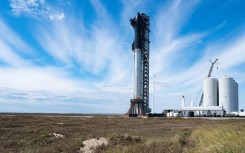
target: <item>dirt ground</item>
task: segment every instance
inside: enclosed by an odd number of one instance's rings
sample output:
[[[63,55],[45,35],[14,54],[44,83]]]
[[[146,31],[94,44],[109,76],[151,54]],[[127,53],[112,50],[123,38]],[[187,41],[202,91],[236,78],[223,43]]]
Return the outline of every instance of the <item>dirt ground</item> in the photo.
[[[5,153],[12,152],[16,153],[25,152],[77,152],[83,145],[83,141],[93,138],[97,138],[104,137],[111,141],[111,144],[109,148],[105,146],[100,148],[95,152],[106,152],[116,147],[129,146],[138,143],[142,143],[150,138],[159,139],[171,138],[175,135],[184,131],[190,131],[199,128],[215,128],[228,126],[231,127],[239,127],[245,125],[245,119],[236,119],[214,120],[199,118],[186,119],[182,118],[128,118],[118,115],[89,115],[88,117],[84,117],[84,115],[43,115],[19,114],[17,115],[0,115],[0,152]],[[63,137],[55,137],[53,133],[62,135]],[[129,152],[127,151],[118,151],[121,152]]]

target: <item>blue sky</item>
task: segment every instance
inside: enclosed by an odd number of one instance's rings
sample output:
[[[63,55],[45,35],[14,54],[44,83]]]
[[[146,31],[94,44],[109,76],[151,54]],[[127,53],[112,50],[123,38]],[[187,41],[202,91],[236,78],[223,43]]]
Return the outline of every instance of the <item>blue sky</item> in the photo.
[[[128,20],[134,17],[137,12],[143,12],[149,15],[151,23],[150,43],[150,103],[152,103],[154,74],[156,75],[155,113],[167,108],[180,108],[181,96],[185,95],[187,104],[193,101],[197,105],[199,101],[198,93],[202,87],[203,78],[207,75],[210,66],[209,59],[219,59],[219,70],[214,69],[213,77],[219,78],[225,75],[233,77],[239,84],[239,96],[240,108],[245,108],[245,1],[239,0],[229,0],[223,1],[217,0],[207,1],[191,0],[187,1],[175,0],[55,0],[0,0],[0,112],[38,112],[69,113],[125,113],[129,107],[129,99],[133,97],[133,54],[131,47],[134,35],[133,29]]]

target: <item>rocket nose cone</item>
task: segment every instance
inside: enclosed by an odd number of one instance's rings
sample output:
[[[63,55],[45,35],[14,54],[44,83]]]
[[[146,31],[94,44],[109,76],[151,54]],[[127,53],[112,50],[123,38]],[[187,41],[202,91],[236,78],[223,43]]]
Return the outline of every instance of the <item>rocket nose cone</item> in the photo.
[[[137,20],[141,18],[141,16],[139,12],[138,12],[135,18]]]

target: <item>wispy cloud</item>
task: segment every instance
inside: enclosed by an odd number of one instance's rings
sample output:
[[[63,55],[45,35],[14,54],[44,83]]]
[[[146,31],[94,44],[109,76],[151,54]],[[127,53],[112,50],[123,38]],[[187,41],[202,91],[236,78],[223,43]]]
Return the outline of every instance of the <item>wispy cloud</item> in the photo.
[[[25,16],[37,19],[52,20],[63,20],[65,16],[63,12],[54,8],[50,5],[44,0],[10,0],[10,6],[12,10],[12,13],[16,16]]]
[[[0,51],[1,49],[0,56],[0,61],[1,61],[6,64],[12,66],[18,67],[21,66],[25,66],[29,64],[21,58],[8,46],[0,40]]]
[[[122,99],[126,97],[131,98],[124,94],[117,94],[117,97],[111,93],[107,92],[92,92],[85,94],[80,91],[68,91],[64,92],[60,91],[38,91],[28,90],[30,91],[17,90],[9,88],[0,88],[0,106],[1,104],[0,111],[3,112],[16,112],[17,109],[19,113],[20,112],[45,112],[50,113],[48,112],[65,113],[99,113],[97,112],[104,113],[114,113],[119,112],[123,109],[127,110],[127,106]]]
[[[22,66],[26,66],[29,64],[25,60],[21,58],[21,55],[25,55],[32,54],[32,51],[30,47],[23,41],[22,41],[21,37],[12,30],[11,29],[8,25],[4,23],[4,21],[0,19],[0,60],[1,61],[8,65],[17,67]],[[6,34],[7,32],[7,36]]]
[[[132,52],[125,52],[123,40],[120,36],[121,31],[117,31],[116,23],[112,22],[110,24],[106,21],[113,21],[108,13],[98,1],[92,3],[92,5],[96,11],[96,15],[100,20],[100,22],[95,21],[95,22],[89,33],[84,33],[85,28],[79,29],[81,28],[70,28],[70,24],[76,27],[82,26],[80,27],[85,27],[81,21],[77,19],[75,20],[70,20],[65,22],[55,23],[48,27],[42,27],[41,29],[43,37],[38,40],[46,52],[50,54],[55,59],[59,62],[72,65],[74,61],[80,66],[92,75],[102,75],[106,70],[106,78],[101,78],[106,80],[111,83],[121,81],[126,78],[127,73],[132,72],[132,70],[128,69],[128,64],[133,57],[131,55]],[[103,10],[101,15],[99,10]],[[40,35],[36,35],[37,39]],[[120,73],[123,71],[125,73]]]
[[[157,38],[153,38],[156,44],[162,46],[172,42],[175,38],[180,36],[179,33],[181,29],[188,20],[200,2],[201,1],[192,1],[188,3],[184,3],[186,2],[180,0],[176,0],[169,3],[164,6],[163,5],[164,9],[159,9],[159,11],[156,16],[155,20],[156,24],[155,23],[156,27],[152,27],[156,29],[156,31],[153,36]]]
[[[1,82],[0,86],[3,87],[7,87],[20,90],[36,90],[59,91],[59,90],[63,91],[67,91],[71,90],[72,91],[80,89],[82,89],[83,84],[75,81],[71,81],[64,71],[60,70],[56,68],[47,68],[29,67],[27,68],[1,68],[0,71],[1,72],[0,77],[2,81]]]
[[[54,112],[56,107],[61,112],[73,112],[75,107],[77,112],[126,112],[129,105],[129,100],[133,95],[133,53],[130,48],[133,38],[133,29],[128,22],[129,18],[133,18],[138,11],[150,12],[149,8],[150,4],[158,5],[152,1],[122,1],[122,11],[120,15],[120,19],[116,20],[102,2],[92,0],[87,3],[92,7],[93,19],[87,23],[86,19],[82,19],[73,13],[67,14],[43,0],[11,0],[10,4],[13,15],[35,18],[41,18],[45,20],[57,20],[61,22],[45,22],[41,25],[33,22],[31,35],[41,51],[45,53],[45,57],[52,58],[52,64],[47,66],[39,65],[31,60],[26,60],[26,55],[31,59],[35,59],[35,48],[8,26],[4,21],[0,19],[0,62],[6,63],[11,67],[0,67],[0,105],[9,110],[15,110],[14,104],[23,111],[27,110],[20,106],[33,106],[37,111],[39,107],[51,108],[44,110]],[[244,84],[244,72],[238,73],[235,68],[240,66],[245,59],[243,55],[245,33],[232,33],[233,39],[222,37],[207,43],[207,39],[226,26],[227,21],[222,22],[212,29],[201,31],[188,30],[182,34],[182,30],[195,11],[200,5],[201,1],[192,1],[188,3],[184,1],[178,0],[160,3],[151,17],[150,72],[150,99],[152,100],[154,74],[156,74],[156,98],[157,112],[162,111],[163,107],[175,108],[180,106],[181,95],[185,95],[188,101],[195,101],[202,84],[202,79],[207,75],[210,64],[209,59],[219,58],[220,70],[214,72],[214,76],[218,78],[226,74],[239,78],[239,83]],[[74,77],[72,73],[79,73]]]
[[[204,51],[206,54],[197,60],[200,61],[190,66],[182,71],[171,71],[171,73],[159,73],[157,78],[161,83],[161,81],[166,83],[165,86],[157,86],[158,103],[166,98],[173,103],[167,103],[166,106],[180,106],[181,95],[185,95],[188,99],[189,103],[191,101],[197,102],[195,103],[198,104],[200,99],[200,94],[197,98],[199,92],[202,87],[203,80],[205,76],[207,76],[210,66],[209,59],[213,59],[218,58],[219,60],[219,70],[214,69],[213,74],[214,77],[219,78],[225,75],[229,75],[233,77],[238,81],[241,86],[245,84],[243,77],[245,73],[237,71],[236,67],[240,67],[244,62],[245,58],[242,53],[245,49],[244,41],[244,37],[245,33],[241,34],[240,33],[240,37],[231,41],[227,42],[226,40],[220,41],[219,39],[219,43],[224,44],[221,46],[215,46],[218,45],[214,42],[207,47]],[[169,65],[165,67],[165,71],[170,71],[168,70],[174,68]],[[178,62],[175,58],[173,62]],[[239,98],[244,99],[244,96]],[[218,49],[221,52],[217,52]],[[166,96],[170,94],[170,97]]]

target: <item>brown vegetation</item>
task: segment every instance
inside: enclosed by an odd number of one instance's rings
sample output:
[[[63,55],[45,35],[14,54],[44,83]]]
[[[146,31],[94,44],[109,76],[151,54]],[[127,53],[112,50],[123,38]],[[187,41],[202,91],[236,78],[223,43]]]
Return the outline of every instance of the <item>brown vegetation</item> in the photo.
[[[136,153],[140,152],[144,153],[155,152],[166,152],[170,153],[193,152],[241,152],[245,150],[245,124],[245,120],[241,119],[237,120],[230,119],[224,120],[193,119],[172,118],[174,119],[164,118],[125,118],[118,116],[103,116],[97,115],[92,118],[74,117],[68,115],[64,116],[54,115],[56,116],[40,115],[15,115],[13,116],[0,116],[0,151],[5,153],[10,152],[36,152],[40,153],[43,152],[77,152],[83,144],[83,141],[88,139],[95,138],[104,137],[109,140],[109,145],[97,148],[96,152],[112,152],[110,153],[121,152]],[[55,137],[52,133],[59,133],[65,137]]]

